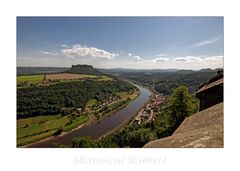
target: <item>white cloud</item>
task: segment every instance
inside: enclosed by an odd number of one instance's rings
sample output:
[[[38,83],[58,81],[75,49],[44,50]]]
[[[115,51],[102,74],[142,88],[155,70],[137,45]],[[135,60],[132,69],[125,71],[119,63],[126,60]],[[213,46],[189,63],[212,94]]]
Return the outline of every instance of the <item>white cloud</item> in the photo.
[[[92,57],[104,59],[114,59],[119,54],[111,53],[109,52],[104,50],[93,47],[88,47],[77,44],[75,45],[73,45],[72,48],[70,48],[66,49],[66,48],[61,50],[61,51],[64,56],[73,58],[76,57],[88,57],[86,56]]]
[[[165,62],[169,61],[169,58],[163,57],[160,57],[153,59],[152,62],[156,62],[157,63],[161,62]]]
[[[65,47],[64,48],[68,46],[66,44],[62,44],[61,47]]]
[[[187,57],[177,57],[172,59],[173,62],[191,63],[206,63],[210,62],[215,63],[222,63],[223,61],[223,56],[213,56],[202,58],[204,57],[189,56],[185,56]]]
[[[223,62],[223,56],[215,56],[211,57],[208,57],[203,59],[203,62]]]
[[[55,56],[59,54],[58,53],[46,51],[41,51],[41,53],[47,55],[51,55]]]
[[[141,57],[139,56],[130,56],[133,58],[139,60],[141,60]]]
[[[177,57],[172,59],[172,61],[177,62],[184,62],[188,63],[195,62],[202,62],[202,58],[193,56],[187,56],[185,57]]]
[[[197,43],[192,46],[193,47],[199,47],[204,46],[210,44],[212,44],[218,41],[219,39],[219,37],[212,39],[200,42]]]
[[[223,66],[223,56],[210,56],[206,57],[202,56],[184,56],[180,57],[160,57],[148,60],[143,59],[137,64],[141,64],[141,67],[152,68],[158,68],[167,69],[171,68],[182,69],[191,69],[196,70],[206,68],[211,68],[213,69],[218,68],[222,68]],[[137,67],[136,63],[135,64]]]
[[[136,55],[132,55],[132,53],[128,53],[128,56],[138,60],[142,60],[140,56]]]

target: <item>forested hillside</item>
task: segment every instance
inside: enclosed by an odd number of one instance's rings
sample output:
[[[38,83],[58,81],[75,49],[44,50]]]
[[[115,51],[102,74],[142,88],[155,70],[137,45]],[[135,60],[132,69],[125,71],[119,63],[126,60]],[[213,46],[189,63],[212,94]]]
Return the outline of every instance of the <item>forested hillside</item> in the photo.
[[[191,93],[195,93],[198,89],[198,88],[201,83],[206,81],[217,73],[217,70],[206,69],[198,71],[186,70],[171,71],[171,72],[167,71],[165,72],[161,71],[157,72],[152,70],[139,72],[135,71],[136,72],[111,72],[123,78],[129,79],[137,82],[144,85],[152,87],[157,91],[165,95],[169,95],[173,92],[171,91],[181,85],[185,85],[185,86],[189,87],[190,94]]]
[[[134,86],[128,83],[124,82],[120,80],[106,81],[97,81],[88,80],[84,81],[78,81],[66,82],[49,85],[34,86],[25,88],[21,88],[17,89],[17,118],[23,118],[40,115],[53,115],[66,112],[64,108],[80,108],[85,106],[89,99],[96,99],[98,103],[101,103],[112,95],[117,93],[117,92],[133,90]]]

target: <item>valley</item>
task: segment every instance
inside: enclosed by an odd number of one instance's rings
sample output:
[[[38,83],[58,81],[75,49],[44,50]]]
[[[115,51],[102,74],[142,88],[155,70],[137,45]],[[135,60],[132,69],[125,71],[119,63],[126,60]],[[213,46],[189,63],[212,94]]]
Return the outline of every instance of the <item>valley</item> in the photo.
[[[100,120],[111,115],[125,106],[131,101],[138,97],[138,91],[136,87],[119,79],[102,74],[103,75],[97,75],[73,73],[62,73],[46,74],[48,73],[40,75],[26,75],[17,77],[17,145],[21,146],[54,136],[70,131],[80,126],[87,125]]]
[[[169,126],[154,135],[152,133],[156,131],[153,125],[159,123],[159,116],[162,124],[170,124],[161,113],[166,110],[167,103],[170,95],[173,90],[180,85],[185,85],[191,88],[190,91],[194,100],[198,103],[194,95],[200,82],[209,78],[216,72],[212,70],[196,71],[187,70],[185,71],[162,71],[150,70],[146,71],[136,70],[98,70],[90,66],[84,65],[76,65],[66,71],[51,73],[45,72],[26,75],[17,75],[17,146],[38,147],[51,147],[58,146],[69,147],[73,143],[75,138],[88,136],[96,140],[103,148],[107,143],[110,148],[114,143],[117,147],[126,146],[140,146],[131,142],[125,142],[122,144],[118,141],[110,139],[119,135],[124,137],[129,135],[129,130],[136,131],[143,131],[144,136],[152,129],[151,133],[152,137],[145,142],[157,138],[171,134],[175,126]]]

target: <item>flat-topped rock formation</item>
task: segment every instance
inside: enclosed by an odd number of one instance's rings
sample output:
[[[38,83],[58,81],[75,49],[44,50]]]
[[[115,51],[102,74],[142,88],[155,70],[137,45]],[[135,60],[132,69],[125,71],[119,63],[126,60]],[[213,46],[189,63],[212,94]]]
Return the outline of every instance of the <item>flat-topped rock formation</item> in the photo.
[[[158,147],[167,148],[172,148],[183,147],[187,148],[196,147],[214,147],[218,148],[223,147],[223,103],[218,104],[211,107],[186,118],[176,131],[171,136],[156,140],[152,141],[148,143],[143,147],[147,148],[154,148]]]
[[[98,70],[94,68],[92,67],[94,66],[88,65],[84,65],[79,64],[75,65],[71,65],[73,66],[68,70],[64,72],[67,73],[80,74],[95,75],[104,75],[103,73]]]

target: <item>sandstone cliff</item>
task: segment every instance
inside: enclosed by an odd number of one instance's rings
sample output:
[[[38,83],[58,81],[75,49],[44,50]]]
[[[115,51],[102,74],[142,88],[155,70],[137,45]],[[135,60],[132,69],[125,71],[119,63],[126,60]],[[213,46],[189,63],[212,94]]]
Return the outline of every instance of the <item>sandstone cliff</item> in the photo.
[[[223,103],[219,103],[219,104],[213,106],[209,108],[195,114],[185,119],[178,129],[174,132],[172,136],[167,137],[157,140],[152,141],[146,144],[144,147],[148,148],[161,147],[166,148],[187,147],[223,147]]]

